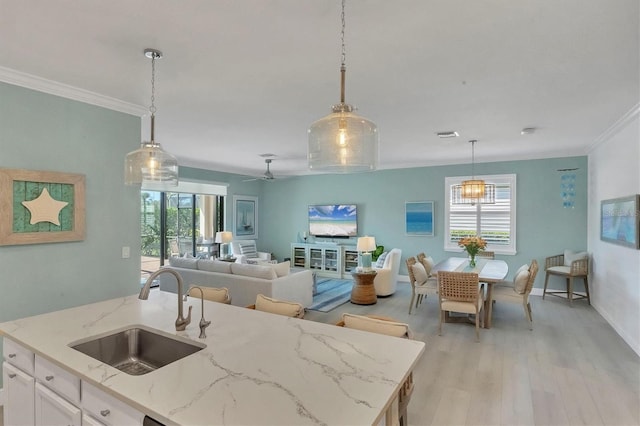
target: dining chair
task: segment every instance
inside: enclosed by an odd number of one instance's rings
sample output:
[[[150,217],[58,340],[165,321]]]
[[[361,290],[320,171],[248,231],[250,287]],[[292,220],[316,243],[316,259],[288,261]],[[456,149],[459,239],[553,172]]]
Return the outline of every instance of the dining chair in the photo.
[[[231,297],[227,288],[217,288],[209,287],[202,285],[196,285],[202,289],[202,295],[203,299],[220,303],[229,304],[231,303]],[[191,286],[187,294],[192,297],[201,297],[200,291],[196,289]]]
[[[299,303],[276,299],[265,296],[259,293],[256,298],[256,303],[253,305],[247,306],[247,308],[265,312],[297,318],[303,319],[305,311],[303,306]]]
[[[478,273],[438,271],[438,292],[440,308],[439,335],[442,335],[442,324],[448,316],[448,312],[455,312],[475,315],[476,341],[479,341],[479,328],[481,324],[484,301],[484,285],[479,284]]]
[[[560,294],[565,294],[571,307],[574,296],[580,299],[586,298],[590,306],[590,297],[588,283],[589,260],[587,252],[574,252],[570,250],[565,250],[563,254],[551,256],[545,259],[545,270],[546,274],[543,292],[543,301],[547,293],[561,298]],[[554,290],[547,290],[548,282],[550,274],[566,278],[566,291]],[[584,286],[586,295],[574,292],[573,285],[574,278],[582,278],[584,282]]]
[[[535,279],[539,269],[538,263],[534,258],[529,265],[524,265],[525,267],[517,271],[513,281],[505,285],[501,284],[493,287],[492,294],[492,301],[522,304],[526,317],[529,323],[530,330],[533,329],[531,305],[530,306],[529,298]]]
[[[491,251],[481,251],[476,254],[477,259],[478,258],[495,259],[495,252]]]
[[[407,268],[412,288],[412,294],[409,309],[409,313],[410,315],[415,301],[415,309],[423,302],[423,297],[429,294],[437,295],[437,279],[429,275],[424,266],[424,264],[418,261],[414,257],[410,257],[406,261]]]
[[[408,324],[400,322],[395,319],[388,317],[372,315],[368,315],[364,316],[347,313],[343,313],[342,318],[336,325],[338,326],[402,338],[412,339],[412,333]],[[402,385],[398,395],[398,407],[397,418],[387,419],[387,424],[391,424],[408,425],[407,414],[407,407],[414,389],[413,372],[410,372],[406,380]],[[394,417],[397,414],[393,413]]]

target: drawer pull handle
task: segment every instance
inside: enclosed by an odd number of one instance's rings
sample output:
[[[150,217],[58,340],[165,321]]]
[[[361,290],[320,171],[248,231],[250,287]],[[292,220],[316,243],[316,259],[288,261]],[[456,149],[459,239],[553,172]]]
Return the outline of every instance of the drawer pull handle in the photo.
[[[9,373],[8,376],[11,380],[12,379],[16,377],[16,374],[14,373]]]
[[[7,356],[10,358],[15,358],[16,356],[16,354],[14,353],[12,353]]]
[[[100,413],[103,417],[105,417],[109,415],[110,414],[110,410],[108,409],[104,409],[106,410],[101,410]]]
[[[52,375],[47,375],[49,376],[45,376],[45,380],[48,381],[52,381],[54,378],[54,376]]]

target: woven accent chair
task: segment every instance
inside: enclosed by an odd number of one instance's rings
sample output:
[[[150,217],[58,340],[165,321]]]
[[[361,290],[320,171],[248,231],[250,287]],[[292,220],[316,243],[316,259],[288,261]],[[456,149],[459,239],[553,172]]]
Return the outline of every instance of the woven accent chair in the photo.
[[[382,316],[370,315],[363,316],[354,314],[344,313],[341,321],[335,324],[342,327],[351,328],[381,334],[410,339],[412,338],[412,333],[408,324],[399,322],[392,318]],[[408,425],[407,414],[407,408],[414,388],[413,375],[411,371],[403,384],[398,395],[398,419],[387,419],[387,424],[391,424]]]
[[[512,303],[521,303],[528,321],[530,330],[534,329],[533,328],[531,306],[529,302],[529,296],[533,287],[534,282],[539,269],[538,263],[534,258],[529,267],[522,272],[522,277],[517,274],[514,278],[514,282],[509,285],[498,285],[493,287],[492,294],[493,301]],[[520,280],[524,280],[524,288],[520,288],[521,285]]]
[[[442,335],[442,324],[448,316],[448,312],[456,312],[470,314],[475,314],[476,341],[479,341],[479,328],[481,324],[484,301],[484,285],[480,285],[477,273],[438,271],[438,291],[440,307],[439,335]]]
[[[415,257],[409,257],[406,261],[407,268],[412,288],[412,294],[409,309],[409,313],[410,315],[415,302],[415,309],[423,302],[423,297],[429,294],[437,295],[437,280],[429,274],[431,267],[429,267],[429,271],[427,271],[422,262],[418,262]],[[429,262],[425,259],[427,263]]]
[[[586,298],[590,306],[590,299],[588,283],[589,260],[586,252],[580,253],[575,253],[565,250],[564,254],[552,256],[545,259],[545,270],[546,274],[545,279],[543,295],[543,301],[547,293],[561,298],[560,294],[565,294],[571,307],[574,298],[581,299]],[[549,275],[561,276],[566,278],[566,291],[554,290],[547,290]],[[573,282],[575,278],[583,278],[586,295],[575,293],[573,289]],[[585,257],[574,259],[573,255]]]
[[[206,300],[227,304],[231,304],[231,296],[230,296],[227,288],[217,288],[207,287],[203,285],[196,285],[201,288],[203,293],[203,298]],[[191,286],[188,292],[188,296],[200,298],[201,295],[200,291],[192,287]]]
[[[259,294],[256,296],[256,303],[248,306],[246,308],[295,318],[304,318],[305,308],[299,303],[275,299]]]
[[[495,252],[491,251],[481,251],[476,254],[477,259],[478,258],[482,258],[491,259],[493,260],[495,257]]]

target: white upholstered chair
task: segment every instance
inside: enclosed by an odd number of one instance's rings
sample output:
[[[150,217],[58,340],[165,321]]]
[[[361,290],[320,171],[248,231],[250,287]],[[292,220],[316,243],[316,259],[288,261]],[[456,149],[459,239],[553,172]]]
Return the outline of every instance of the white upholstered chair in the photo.
[[[479,329],[482,318],[482,313],[484,302],[484,286],[479,284],[478,274],[463,272],[458,272],[438,271],[438,291],[440,307],[439,335],[442,335],[442,325],[449,312],[455,312],[475,315],[476,341],[479,341]]]
[[[271,253],[257,251],[257,248],[255,240],[235,240],[230,243],[232,257],[236,258],[236,263],[247,263],[247,259],[252,259],[264,261],[271,261]]]
[[[529,323],[529,329],[533,329],[531,306],[530,307],[529,298],[539,267],[537,262],[534,258],[530,265],[523,265],[515,274],[513,282],[506,284],[494,285],[492,292],[492,300],[500,303],[504,302],[522,304],[526,317]]]
[[[401,249],[395,248],[388,252],[384,260],[382,268],[374,266],[372,269],[377,273],[374,280],[374,285],[377,296],[388,296],[393,294],[396,290],[399,270],[401,259]]]
[[[436,295],[437,293],[437,278],[430,275],[431,268],[433,265],[431,258],[424,256],[423,258],[423,262],[420,262],[413,257],[407,259],[406,263],[412,289],[412,294],[409,309],[409,313],[410,315],[415,301],[415,309],[422,303],[423,297],[429,294]],[[430,269],[425,268],[425,262]]]

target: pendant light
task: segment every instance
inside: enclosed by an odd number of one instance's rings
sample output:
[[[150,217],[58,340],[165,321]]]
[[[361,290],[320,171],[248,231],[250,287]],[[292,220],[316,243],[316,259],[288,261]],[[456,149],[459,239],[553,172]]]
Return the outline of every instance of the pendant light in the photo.
[[[472,176],[470,180],[463,181],[461,185],[454,185],[451,189],[451,199],[453,204],[495,204],[495,185],[485,183],[484,180],[475,179],[474,170],[474,148],[477,140],[472,140],[468,141],[472,144]]]
[[[313,123],[308,130],[308,162],[310,170],[338,173],[358,172],[375,170],[378,162],[378,133],[375,123],[354,113],[355,108],[351,105],[345,103],[345,90],[346,58],[344,37],[345,33],[345,0],[342,0],[342,12],[341,16],[342,26],[341,36],[342,46],[340,74],[341,80],[340,103],[332,106],[332,113]]]
[[[150,141],[143,141],[140,148],[127,154],[125,161],[125,185],[139,185],[143,183],[157,183],[169,186],[178,186],[178,163],[176,158],[162,149],[160,144],[155,141],[155,65],[156,60],[162,58],[162,52],[154,49],[145,49],[144,53],[146,57],[151,59],[152,67],[151,90],[151,104],[149,108],[151,122]]]

